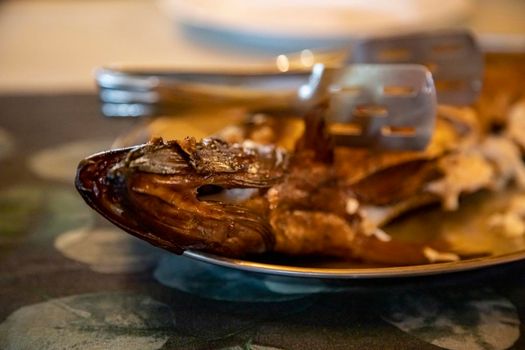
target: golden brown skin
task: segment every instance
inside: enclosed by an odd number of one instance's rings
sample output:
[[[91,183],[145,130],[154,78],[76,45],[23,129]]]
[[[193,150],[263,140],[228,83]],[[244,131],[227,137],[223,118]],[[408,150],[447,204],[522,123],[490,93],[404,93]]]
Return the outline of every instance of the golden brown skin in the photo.
[[[81,162],[77,171],[76,186],[86,202],[119,227],[153,244],[177,253],[187,249],[201,250],[232,257],[238,257],[269,252],[291,255],[325,255],[347,259],[354,258],[374,262],[400,265],[428,263],[422,246],[388,240],[374,234],[376,228],[369,225],[358,207],[355,193],[333,165],[334,154],[330,139],[325,135],[321,109],[310,114],[303,137],[298,143],[294,154],[288,156],[273,146],[251,147],[232,145],[216,139],[174,141],[164,142],[160,138],[138,147],[107,152],[93,156]],[[237,203],[205,199],[199,194],[234,188],[254,188],[259,190],[250,197]],[[355,205],[349,211],[349,201]]]
[[[158,138],[143,146],[95,155],[81,162],[77,171],[76,186],[87,203],[111,221],[125,230],[158,246],[179,253],[186,249],[200,249],[230,256],[238,256],[263,252],[273,249],[274,237],[266,220],[253,210],[234,204],[200,201],[197,191],[204,186],[219,186],[223,188],[267,188],[282,177],[285,161],[276,149],[264,153],[228,145],[221,141],[210,139],[197,142],[193,139],[187,139],[181,142],[165,142]]]
[[[322,108],[307,115],[304,137],[298,142],[296,151],[290,161],[287,174],[280,182],[268,190],[267,196],[270,207],[270,221],[276,240],[274,251],[289,255],[320,255],[337,257],[347,260],[351,258],[376,263],[399,265],[422,264],[430,262],[423,252],[424,247],[420,245],[392,240],[386,241],[384,236],[375,234],[377,227],[368,225],[367,221],[359,207],[349,208],[348,203],[358,203],[355,188],[347,183],[347,176],[341,176],[334,162],[335,151],[323,125]]]

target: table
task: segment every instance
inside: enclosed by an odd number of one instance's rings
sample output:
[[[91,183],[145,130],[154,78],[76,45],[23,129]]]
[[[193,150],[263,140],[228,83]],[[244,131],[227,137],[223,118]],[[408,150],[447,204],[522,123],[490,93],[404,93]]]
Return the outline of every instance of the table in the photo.
[[[99,116],[97,98],[91,94],[35,95],[0,96],[0,349],[295,349],[488,349],[525,348],[524,325],[520,320],[525,319],[525,262],[473,272],[433,277],[373,281],[353,280],[336,283],[305,283],[297,280],[281,280],[259,275],[226,270],[162,252],[117,230],[100,218],[83,203],[73,186],[75,165],[83,156],[109,147],[114,138],[135,125],[135,120],[107,120]]]

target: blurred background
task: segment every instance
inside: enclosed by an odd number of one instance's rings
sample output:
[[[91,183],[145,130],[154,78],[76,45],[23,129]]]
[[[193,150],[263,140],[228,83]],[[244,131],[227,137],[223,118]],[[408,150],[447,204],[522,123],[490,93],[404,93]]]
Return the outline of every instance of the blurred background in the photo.
[[[226,125],[235,126],[247,120],[243,108],[198,112],[180,109],[178,119],[166,115],[153,118],[102,118],[94,76],[95,68],[112,63],[126,63],[149,67],[169,65],[179,69],[222,68],[267,64],[274,66],[279,54],[311,48],[342,47],[363,37],[442,28],[471,27],[485,51],[498,53],[486,56],[484,98],[477,106],[485,130],[501,131],[513,107],[519,139],[525,140],[525,19],[525,0],[68,0],[0,0],[0,349],[205,349],[331,349],[336,348],[409,349],[525,349],[525,270],[524,266],[525,222],[522,215],[516,220],[522,236],[497,237],[497,243],[518,251],[499,260],[514,256],[519,262],[484,270],[415,279],[349,279],[333,285],[310,277],[293,279],[246,273],[165,253],[113,226],[86,205],[72,184],[80,159],[112,147],[142,143],[153,135],[176,140],[191,135],[198,138],[213,134]],[[447,224],[429,224],[423,217],[424,230],[412,229],[418,235],[429,227],[448,229]],[[458,69],[475,67],[471,60],[463,65],[447,65]],[[493,242],[479,237],[474,227],[475,243]],[[286,127],[276,134],[289,136]],[[428,274],[440,272],[431,265]],[[461,109],[469,118],[471,109]]]
[[[405,0],[401,1],[311,0],[298,1],[256,0],[251,1],[233,0],[214,1],[210,0],[94,0],[5,0],[0,2],[0,93],[63,92],[94,92],[93,69],[106,63],[123,62],[146,64],[172,64],[182,67],[217,67],[243,65],[266,61],[277,53],[295,51],[306,47],[337,46],[363,35],[382,35],[392,30],[407,30],[466,25],[476,31],[485,50],[506,51],[525,51],[525,1],[519,0],[492,1],[488,0]]]

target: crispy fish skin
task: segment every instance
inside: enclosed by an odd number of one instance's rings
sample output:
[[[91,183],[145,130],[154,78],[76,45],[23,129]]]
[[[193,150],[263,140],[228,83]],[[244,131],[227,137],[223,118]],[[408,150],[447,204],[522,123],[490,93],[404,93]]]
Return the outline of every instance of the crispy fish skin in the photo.
[[[247,208],[232,204],[199,201],[197,191],[201,186],[212,185],[227,188],[267,188],[281,178],[286,161],[277,149],[260,152],[238,146],[230,146],[219,140],[209,139],[197,142],[193,139],[187,139],[181,142],[167,142],[157,139],[143,146],[95,155],[81,162],[77,170],[76,187],[88,204],[108,219],[128,232],[153,244],[179,254],[186,249],[196,249],[209,251],[230,256],[238,256],[264,252],[272,249],[275,240],[265,217]]]
[[[397,265],[430,263],[422,245],[394,241],[367,220],[352,189],[336,171],[333,148],[329,141],[320,143],[313,141],[327,138],[322,118],[322,110],[315,110],[309,117],[303,139],[298,143],[296,152],[288,156],[273,146],[231,145],[217,139],[173,141],[154,140],[145,145],[129,149],[113,151],[93,156],[81,162],[77,173],[76,186],[86,202],[108,219],[130,233],[168,250],[179,253],[187,249],[201,250],[232,257],[239,257],[270,252],[292,255],[323,255]],[[238,203],[203,199],[198,192],[211,187],[223,189],[249,188],[258,190],[252,196]]]
[[[476,144],[476,125],[450,115],[438,122],[438,131],[429,147],[423,152],[375,153],[371,150],[334,148],[324,126],[323,108],[318,108],[306,116],[302,137],[297,141],[294,152],[287,153],[272,145],[260,145],[248,139],[241,144],[232,144],[213,138],[197,141],[191,138],[179,141],[154,140],[142,146],[95,155],[81,162],[77,174],[76,186],[86,202],[108,219],[130,233],[168,250],[179,253],[187,249],[201,250],[231,257],[236,257],[273,252],[289,255],[322,255],[396,265],[419,264],[434,262],[426,253],[428,246],[395,241],[378,227],[397,215],[420,205],[438,201],[446,195],[435,189],[428,191],[430,185],[447,178],[447,169],[443,169],[441,159],[468,156],[469,147]],[[205,199],[199,194],[210,189],[257,189],[251,196],[235,203]],[[470,190],[487,185],[488,178]]]
[[[89,205],[122,229],[157,246],[179,254],[188,249],[200,250],[231,257],[240,257],[270,252],[292,255],[324,255],[349,259],[353,258],[380,263],[405,265],[429,263],[422,246],[398,242],[376,236],[373,228],[368,228],[358,209],[348,212],[348,200],[356,200],[352,190],[339,182],[330,164],[313,160],[313,153],[306,153],[289,161],[283,159],[276,150],[259,151],[225,144],[220,140],[207,139],[200,143],[190,139],[180,142],[157,140],[143,146],[95,155],[81,162],[77,172],[76,187]],[[199,199],[198,189],[209,185],[225,188],[257,188],[260,192],[237,204]]]

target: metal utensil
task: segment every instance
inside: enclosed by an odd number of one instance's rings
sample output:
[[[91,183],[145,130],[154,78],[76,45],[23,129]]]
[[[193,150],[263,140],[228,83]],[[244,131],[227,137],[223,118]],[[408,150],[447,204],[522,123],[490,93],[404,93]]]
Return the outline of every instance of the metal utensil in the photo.
[[[283,110],[294,109],[297,104],[297,88],[307,82],[312,67],[298,71],[279,72],[275,68],[256,71],[184,72],[186,71],[145,70],[128,67],[117,68],[102,68],[97,71],[96,76],[103,114],[108,117],[128,117],[162,115],[170,114],[186,107],[193,107],[202,105],[213,106],[244,106],[255,110],[260,109]]]
[[[476,100],[481,90],[484,64],[481,50],[472,34],[465,30],[452,30],[450,31],[437,31],[429,33],[415,33],[404,35],[360,40],[354,43],[352,53],[352,62],[359,63],[378,63],[382,64],[401,63],[416,63],[424,65],[432,72],[437,91],[438,101],[443,104],[462,105],[470,104]]]
[[[443,31],[392,36],[385,38],[368,38],[354,41],[349,49],[333,51],[321,51],[313,52],[308,50],[295,54],[277,56],[277,66],[273,64],[258,70],[249,69],[232,71],[182,71],[168,67],[160,68],[148,68],[128,66],[114,66],[99,69],[96,73],[103,114],[109,117],[158,115],[171,113],[185,107],[203,104],[212,105],[236,105],[259,109],[283,110],[297,108],[297,89],[308,81],[312,65],[317,62],[331,68],[340,68],[350,63],[416,63],[426,65],[433,74],[439,103],[464,105],[473,102],[478,96],[481,86],[483,66],[482,54],[473,36],[466,30]]]
[[[427,145],[432,135],[437,106],[435,89],[430,71],[421,65],[384,65],[364,64],[350,65],[342,69],[327,68],[318,63],[313,69],[309,82],[299,88],[299,95],[303,108],[307,109],[325,99],[329,99],[329,108],[327,112],[328,129],[337,144],[347,146],[394,150],[421,150]]]

